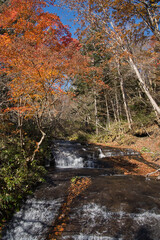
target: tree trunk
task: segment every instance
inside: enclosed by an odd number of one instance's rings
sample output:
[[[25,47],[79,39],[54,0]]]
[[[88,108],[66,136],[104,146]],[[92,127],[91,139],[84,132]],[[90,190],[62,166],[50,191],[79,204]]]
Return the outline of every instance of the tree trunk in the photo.
[[[160,115],[160,108],[152,97],[147,87],[146,86],[146,85],[143,79],[142,78],[140,73],[137,67],[133,61],[131,57],[129,57],[129,62],[131,67],[135,72],[139,81],[140,82],[145,93],[150,101],[151,104],[157,115]]]
[[[119,124],[120,122],[120,118],[119,109],[119,105],[117,91],[117,86],[115,89],[115,93],[116,107],[116,113]]]
[[[33,161],[35,157],[36,152],[38,151],[40,146],[42,143],[44,139],[46,134],[40,129],[40,131],[42,135],[40,140],[37,144],[37,146],[33,153],[32,157],[31,157],[30,161]]]
[[[20,143],[22,149],[23,147],[23,137],[22,128],[23,118],[19,112],[18,114],[18,125],[20,137]]]
[[[38,115],[36,119],[37,121],[37,125],[42,135],[40,141],[36,143],[37,145],[37,146],[32,155],[30,159],[28,159],[32,162],[34,160],[36,152],[40,149],[39,148],[43,141],[46,135],[45,132],[44,133],[39,122],[39,120]]]
[[[116,114],[115,106],[114,105],[113,100],[111,100],[111,103],[113,111],[115,122],[118,122]]]
[[[131,121],[129,112],[128,107],[126,100],[125,92],[124,91],[124,86],[123,79],[121,76],[120,81],[120,83],[122,95],[123,99],[124,107],[126,114],[127,119],[129,128],[129,129],[133,128],[131,126]]]
[[[107,130],[109,126],[110,128],[110,118],[109,111],[107,98],[107,94],[105,94],[105,101],[106,107],[107,119],[106,124],[106,128]]]
[[[22,130],[23,120],[23,116],[21,112],[20,111],[19,109],[18,114],[18,125],[20,137],[20,144],[22,149],[23,147],[23,134]],[[21,99],[20,97],[19,106],[20,108],[21,106]]]
[[[95,113],[94,111],[95,115],[95,121],[96,131],[96,135],[98,135],[98,116],[97,105],[96,92],[94,89],[94,103]]]
[[[124,107],[126,114],[127,119],[129,128],[129,129],[133,128],[131,126],[132,119],[131,121],[129,111],[126,99],[126,97],[124,89],[124,81],[119,68],[119,63],[118,65],[118,74],[120,78],[120,84],[122,95],[124,106]]]

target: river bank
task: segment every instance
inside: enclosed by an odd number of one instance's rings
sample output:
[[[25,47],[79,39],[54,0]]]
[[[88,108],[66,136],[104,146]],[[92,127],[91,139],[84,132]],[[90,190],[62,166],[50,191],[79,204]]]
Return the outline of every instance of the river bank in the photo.
[[[120,138],[116,138],[114,141],[111,140],[107,142],[95,143],[95,142],[93,143],[99,145],[103,146],[116,147],[123,149],[130,148],[136,151],[140,152],[141,156],[145,161],[145,163],[138,160],[126,157],[122,158],[129,162],[127,163],[135,164],[136,166],[134,170],[135,171],[129,171],[125,170],[122,166],[122,170],[124,170],[124,174],[139,175],[146,176],[146,174],[150,173],[155,171],[155,168],[149,166],[149,163],[153,164],[152,163],[157,165],[156,170],[160,167],[160,130],[157,126],[153,126],[153,127],[147,130],[150,132],[147,136],[141,137],[134,136],[130,134],[126,134],[122,137],[126,140],[124,141],[123,142]],[[153,176],[158,176],[159,174],[158,172],[152,175]],[[121,159],[117,157],[117,161],[121,161]]]

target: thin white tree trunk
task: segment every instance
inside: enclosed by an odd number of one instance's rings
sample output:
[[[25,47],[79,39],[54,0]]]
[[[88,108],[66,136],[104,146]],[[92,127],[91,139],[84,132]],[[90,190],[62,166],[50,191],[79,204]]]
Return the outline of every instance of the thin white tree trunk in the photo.
[[[44,139],[46,134],[40,129],[40,131],[42,135],[40,140],[37,144],[37,146],[33,153],[32,157],[31,157],[30,161],[33,161],[35,157],[36,152],[38,151],[40,146],[42,143]]]
[[[140,82],[145,93],[150,101],[151,104],[153,108],[158,115],[160,115],[160,108],[152,97],[147,87],[146,86],[146,85],[143,79],[142,78],[140,73],[137,67],[131,57],[129,57],[129,62],[131,67],[135,72],[139,81]]]
[[[129,128],[130,130],[132,128],[131,123],[131,121],[128,107],[126,99],[126,97],[124,89],[124,81],[119,68],[119,64],[118,62],[118,66],[117,70],[118,68],[118,73],[120,80],[120,84],[122,95],[124,106],[124,107],[126,114],[127,119]]]
[[[37,113],[36,119],[37,125],[42,135],[40,141],[35,144],[37,144],[36,148],[33,153],[30,159],[28,159],[32,162],[34,160],[36,153],[36,151],[37,153],[39,149],[41,144],[42,144],[43,141],[46,135],[44,131],[42,130],[39,120],[38,114]]]
[[[113,111],[115,122],[118,122],[116,114],[115,106],[114,105],[113,100],[111,100],[111,103]]]
[[[18,114],[18,125],[20,136],[20,144],[22,149],[23,147],[23,134],[22,130],[23,122],[23,116],[21,112],[20,111],[19,109]],[[20,97],[19,103],[19,107],[21,107],[21,103],[22,101]]]
[[[120,118],[119,109],[119,105],[117,92],[117,88],[115,89],[115,93],[116,107],[116,113],[119,124],[120,122]]]
[[[106,110],[107,116],[106,129],[109,127],[110,127],[110,118],[108,105],[107,94],[105,94],[105,98]]]
[[[96,131],[96,135],[98,135],[98,116],[97,105],[96,92],[94,89],[94,101],[95,115],[95,121]]]
[[[120,81],[120,83],[122,95],[123,99],[124,107],[126,114],[127,119],[129,128],[129,129],[133,128],[131,126],[130,116],[129,115],[128,106],[126,100],[124,89],[124,84],[123,86],[124,82],[123,84],[123,79],[121,76]]]

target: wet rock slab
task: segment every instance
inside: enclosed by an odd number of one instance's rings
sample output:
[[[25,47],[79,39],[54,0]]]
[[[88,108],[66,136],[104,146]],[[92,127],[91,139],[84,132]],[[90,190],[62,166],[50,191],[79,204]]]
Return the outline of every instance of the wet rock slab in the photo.
[[[117,172],[115,176],[109,171],[105,169],[68,169],[66,170],[50,171],[46,180],[46,183],[44,183],[35,191],[34,198],[28,200],[25,205],[21,210],[14,218],[11,225],[9,226],[8,233],[1,239],[6,240],[16,239],[21,240],[32,240],[45,239],[44,234],[53,223],[54,219],[58,216],[58,212],[62,203],[64,202],[68,194],[68,188],[70,185],[70,179],[75,176],[90,176],[92,180],[92,184],[73,201],[69,213],[66,227],[61,237],[56,239],[79,240],[99,240],[103,239],[108,240],[118,239],[129,240],[160,240],[160,203],[159,182],[154,180],[146,181],[144,177],[132,176],[125,176],[121,173]]]
[[[159,183],[153,180],[147,181],[142,177],[130,176],[100,176],[92,179],[92,184],[88,189],[75,199],[70,212],[68,224],[61,239],[83,239],[81,240],[89,239],[94,240],[99,239],[115,239],[134,240],[138,239],[145,240],[156,240],[160,239],[160,202]]]
[[[117,176],[98,176],[92,178],[92,184],[88,188],[82,195],[83,197],[83,201],[79,203],[78,198],[74,201],[75,207],[77,203],[79,207],[82,205],[87,204],[91,202],[104,206],[110,211],[118,211],[122,210],[131,213],[139,213],[142,209],[148,211],[155,209],[159,214],[160,208],[160,194],[159,190],[160,184],[158,181],[152,180],[147,180],[143,177],[137,176],[129,176],[119,175]]]
[[[71,206],[66,227],[61,237],[56,239],[79,240],[77,239],[84,240],[113,240],[117,239],[130,240],[160,240],[160,204],[159,181],[152,179],[147,181],[144,177],[138,176],[125,175],[121,172],[110,171],[109,169],[66,169],[64,170],[58,170],[54,172],[50,171],[47,182],[40,187],[35,193],[36,198],[45,198],[47,199],[60,198],[65,200],[68,194],[68,188],[70,185],[70,179],[75,176],[87,176],[92,178],[92,184],[74,200]]]
[[[39,186],[35,192],[35,195],[37,199],[51,199],[64,198],[68,193],[67,191],[70,185],[71,181],[72,178],[76,176],[85,176],[93,178],[95,178],[99,176],[112,176],[116,174],[118,175],[123,174],[123,172],[119,170],[109,169],[93,169],[83,168],[81,169],[60,169],[54,170],[56,169],[50,169],[46,178],[46,182]]]

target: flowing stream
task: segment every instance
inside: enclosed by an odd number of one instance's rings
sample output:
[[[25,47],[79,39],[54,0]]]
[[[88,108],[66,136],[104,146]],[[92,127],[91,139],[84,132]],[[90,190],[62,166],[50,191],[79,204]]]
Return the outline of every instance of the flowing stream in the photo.
[[[52,228],[60,210],[62,204],[66,198],[71,179],[76,176],[82,177],[87,176],[91,178],[92,184],[73,201],[68,216],[67,224],[61,236],[56,239],[77,240],[160,240],[160,203],[159,182],[153,179],[147,180],[143,177],[139,176],[125,175],[116,164],[123,164],[123,167],[130,168],[134,171],[135,166],[127,163],[124,158],[126,156],[134,158],[140,161],[144,161],[138,153],[130,149],[123,150],[109,147],[101,147],[93,145],[82,145],[79,143],[60,140],[54,143],[53,151],[54,159],[50,159],[46,164],[48,168],[48,173],[46,177],[46,182],[42,184],[36,190],[33,197],[29,197],[19,212],[15,213],[12,219],[8,224],[6,228],[3,232],[2,240],[45,240],[48,233],[48,229]],[[122,159],[120,163],[113,164],[113,158]],[[53,162],[56,162],[53,168]]]

